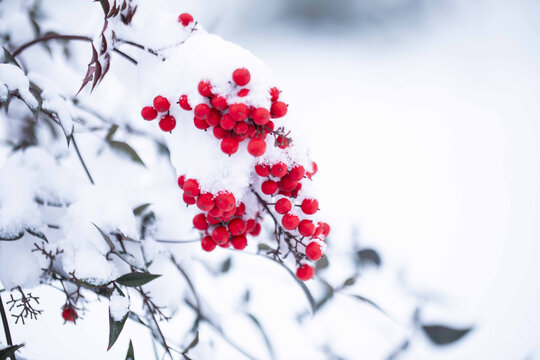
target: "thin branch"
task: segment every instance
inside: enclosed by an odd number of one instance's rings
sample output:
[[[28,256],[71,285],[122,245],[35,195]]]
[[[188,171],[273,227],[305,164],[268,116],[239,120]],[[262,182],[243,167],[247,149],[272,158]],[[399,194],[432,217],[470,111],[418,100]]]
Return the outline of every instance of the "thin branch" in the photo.
[[[83,159],[78,147],[73,133],[71,136],[71,137],[75,150],[86,173],[92,185],[95,185],[94,181]]]
[[[2,299],[0,298],[0,313],[2,320],[3,325],[6,339],[8,346],[13,346],[13,343],[9,327],[9,325],[6,314]],[[14,353],[11,357],[12,360],[16,360],[15,355]]]

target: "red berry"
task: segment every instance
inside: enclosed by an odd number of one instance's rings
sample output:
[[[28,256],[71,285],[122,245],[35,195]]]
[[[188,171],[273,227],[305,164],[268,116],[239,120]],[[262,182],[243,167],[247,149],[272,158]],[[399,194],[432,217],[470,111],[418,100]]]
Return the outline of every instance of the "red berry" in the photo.
[[[169,102],[165,97],[161,96],[156,96],[153,101],[153,105],[155,109],[159,112],[166,112],[168,111],[170,107],[170,103]]]
[[[315,261],[319,260],[322,256],[323,252],[322,253],[322,248],[320,244],[316,242],[310,242],[306,248],[305,253],[307,257],[311,260]]]
[[[245,120],[248,116],[249,112],[249,109],[245,104],[241,103],[238,103],[230,105],[229,110],[229,114],[233,120],[237,121],[241,121]]]
[[[215,249],[216,245],[216,241],[215,243],[211,236],[207,235],[208,236],[204,236],[201,240],[201,245],[202,249],[208,252],[209,252]]]
[[[244,97],[248,95],[250,91],[250,90],[245,88],[240,90],[239,90],[237,94],[238,97]]]
[[[210,126],[215,126],[219,125],[221,118],[221,114],[218,110],[214,109],[211,109],[210,113],[206,121]]]
[[[285,198],[281,198],[276,202],[275,207],[276,212],[277,212],[280,214],[285,214],[289,212],[291,210],[292,206],[291,202],[287,199]]]
[[[252,156],[256,157],[260,156],[264,154],[266,150],[266,142],[262,139],[252,138],[249,142],[247,147],[248,151]]]
[[[305,219],[301,221],[300,222],[298,228],[299,233],[303,236],[308,237],[309,237],[313,235],[315,231],[315,227],[314,223],[310,220]]]
[[[221,117],[220,124],[221,127],[226,130],[231,130],[235,127],[236,123],[236,121],[228,114],[226,114]]]
[[[286,164],[282,162],[277,162],[276,164],[272,165],[271,170],[271,175],[275,177],[282,177],[286,175],[288,170]]]
[[[234,130],[235,134],[239,135],[243,135],[247,134],[248,130],[248,124],[247,124],[244,122],[237,122],[234,127]]]
[[[248,124],[248,137],[253,138],[257,132],[257,130],[256,126],[252,124]]]
[[[272,87],[269,92],[271,97],[271,101],[274,102],[278,100],[280,93],[279,89],[276,88],[276,87]]]
[[[247,245],[247,240],[246,236],[242,235],[240,235],[232,237],[231,241],[230,241],[233,247],[237,250],[243,250]]]
[[[245,213],[245,207],[244,203],[241,202],[237,207],[235,211],[235,216],[240,217],[244,215]]]
[[[185,175],[181,175],[178,179],[178,184],[181,189],[183,189],[183,188],[185,181]]]
[[[290,144],[291,141],[287,137],[283,135],[280,135],[276,138],[275,145],[278,147],[282,149],[283,149],[287,148]]]
[[[213,130],[213,132],[214,136],[218,139],[222,139],[227,136],[228,132],[219,126],[215,126]]]
[[[315,199],[304,199],[301,204],[301,208],[304,213],[308,215],[312,215],[316,213],[318,211],[319,205],[317,200]]]
[[[288,175],[283,176],[279,182],[279,186],[281,190],[288,191],[292,191],[297,187],[298,183],[298,181],[292,180],[290,174],[286,174]]]
[[[254,122],[258,125],[264,125],[270,121],[270,113],[267,109],[260,107],[262,108],[258,108],[253,111],[251,116]]]
[[[312,170],[311,172],[307,172],[306,174],[309,179],[311,179],[314,174],[315,176],[316,172],[317,174],[318,168],[317,164],[313,161],[312,164]]]
[[[208,211],[214,207],[214,199],[212,194],[210,193],[202,193],[197,197],[197,201],[196,203],[198,208],[203,211]]]
[[[192,110],[192,108],[189,103],[188,100],[188,96],[184,94],[185,95],[181,95],[178,102],[181,108],[187,111]]]
[[[236,199],[232,193],[228,192],[222,192],[220,193],[219,193],[215,200],[217,206],[225,211],[228,211],[233,210],[236,204]]]
[[[264,129],[266,132],[270,132],[274,130],[275,126],[276,125],[272,122],[274,121],[268,121],[265,125]]]
[[[296,274],[297,278],[302,281],[306,281],[311,279],[314,275],[315,271],[313,267],[307,264],[304,264],[297,269]]]
[[[236,235],[240,235],[244,233],[246,229],[246,224],[242,219],[238,218],[233,218],[228,224],[228,229],[231,235],[236,236]]]
[[[239,142],[237,139],[230,136],[226,136],[228,137],[223,138],[221,142],[221,149],[224,153],[229,155],[233,154],[237,151],[239,146]]]
[[[184,185],[183,189],[185,194],[191,197],[195,197],[199,195],[200,191],[199,185],[197,181],[193,179],[187,179],[184,184]]]
[[[276,192],[278,188],[278,184],[275,181],[271,180],[267,180],[262,183],[261,188],[262,192],[267,195],[272,195]]]
[[[157,116],[157,112],[153,107],[147,106],[141,110],[141,115],[143,118],[144,119],[148,121],[154,120]]]
[[[286,115],[288,108],[287,104],[284,103],[280,101],[275,101],[277,102],[272,103],[270,111],[272,119],[273,118],[280,118]]]
[[[292,180],[298,181],[302,180],[305,174],[305,170],[303,166],[299,165],[295,165],[291,170],[289,174]]]
[[[212,239],[218,244],[225,244],[229,239],[229,234],[227,230],[224,226],[218,226],[213,230],[212,235]]]
[[[317,237],[322,234],[323,228],[323,226],[321,222],[319,222],[312,236],[313,237]]]
[[[188,205],[192,205],[196,203],[196,198],[188,195],[187,196],[184,192],[183,197],[183,201]]]
[[[188,13],[181,13],[178,18],[178,22],[182,24],[185,27],[189,25],[194,20],[192,16]]]
[[[249,233],[254,229],[257,223],[253,219],[249,219],[246,223],[246,232]]]
[[[211,215],[210,216],[210,211],[209,213],[206,217],[206,219],[209,225],[216,225],[220,223],[221,221],[215,217]],[[212,211],[214,209],[213,207]]]
[[[209,117],[211,110],[209,106],[206,104],[203,103],[199,104],[195,107],[194,112],[195,117],[206,120]]]
[[[239,68],[234,71],[232,75],[233,81],[239,86],[244,86],[248,84],[250,80],[250,72],[245,68]]]
[[[253,229],[248,233],[253,236],[258,236],[260,234],[261,230],[261,225],[259,223],[255,223]]]
[[[223,244],[218,244],[220,247],[225,248],[229,248],[230,246],[230,242],[228,241]]]
[[[283,226],[286,230],[293,230],[297,228],[299,224],[299,220],[298,216],[291,213],[288,213],[283,216],[281,222]]]
[[[197,229],[203,231],[207,230],[208,228],[208,224],[204,213],[203,213],[196,215],[193,219],[193,226]]]
[[[218,218],[222,216],[224,212],[223,209],[220,208],[216,206],[215,206],[207,213],[210,215],[216,218]]]
[[[228,211],[224,211],[223,216],[222,214],[221,219],[225,222],[232,218],[235,215],[236,211],[236,207],[233,207],[232,209]]]
[[[198,90],[201,95],[208,98],[212,97],[213,93],[212,92],[212,86],[209,81],[203,81],[200,81],[198,85]]]
[[[327,237],[328,236],[330,231],[330,227],[329,224],[325,223],[326,222],[321,222],[322,229],[322,233],[323,237]]]
[[[165,115],[159,122],[159,126],[163,132],[169,132],[171,131],[175,128],[176,124],[176,121],[174,117],[169,115]]]
[[[227,99],[223,96],[219,95],[215,95],[217,96],[212,97],[211,102],[212,106],[217,109],[217,110],[222,111],[226,110],[228,108]]]
[[[65,305],[63,308],[62,314],[62,318],[66,321],[73,322],[75,322],[78,317],[76,310],[70,305]]]
[[[270,168],[269,166],[265,164],[260,163],[255,165],[255,171],[258,175],[262,177],[266,177],[270,175]]]
[[[206,120],[195,116],[194,119],[194,123],[195,127],[201,130],[206,130],[209,126]]]

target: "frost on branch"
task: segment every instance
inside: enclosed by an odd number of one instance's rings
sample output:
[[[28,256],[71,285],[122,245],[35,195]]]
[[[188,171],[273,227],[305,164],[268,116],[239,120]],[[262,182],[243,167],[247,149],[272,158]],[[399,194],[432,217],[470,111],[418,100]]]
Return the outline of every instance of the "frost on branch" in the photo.
[[[10,93],[17,93],[29,107],[36,111],[39,105],[38,101],[30,91],[30,83],[27,77],[19,67],[13,64],[0,64],[0,102],[4,102],[8,101]]]

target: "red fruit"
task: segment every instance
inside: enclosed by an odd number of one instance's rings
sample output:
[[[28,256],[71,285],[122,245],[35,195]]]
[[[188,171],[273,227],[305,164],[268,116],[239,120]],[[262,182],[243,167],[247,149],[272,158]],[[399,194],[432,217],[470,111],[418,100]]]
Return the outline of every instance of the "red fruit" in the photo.
[[[199,195],[200,191],[199,185],[197,181],[193,179],[187,179],[184,184],[184,185],[183,189],[185,194],[191,197],[195,197]]]
[[[327,237],[328,236],[330,231],[330,227],[329,224],[325,223],[326,222],[321,222],[322,229],[322,233],[323,237]]]
[[[213,107],[220,111],[223,111],[227,109],[228,108],[227,99],[223,96],[219,95],[215,95],[211,100],[211,103]]]
[[[234,208],[228,211],[224,211],[223,215],[221,217],[222,221],[226,222],[234,216],[236,211],[236,207],[234,207]]]
[[[282,195],[288,197],[292,197],[292,192],[283,190],[281,190],[277,193],[280,195]]]
[[[283,176],[279,182],[279,186],[281,190],[287,191],[291,192],[289,191],[294,191],[298,184],[298,181],[292,180],[290,175],[288,174],[284,176]]]
[[[234,127],[234,130],[235,134],[240,135],[242,135],[247,134],[248,130],[248,125],[244,122],[237,122]]]
[[[235,211],[235,216],[240,217],[244,215],[245,213],[245,207],[244,203],[241,202],[237,207]]]
[[[246,223],[246,232],[249,233],[254,229],[257,223],[253,219],[249,219]]]
[[[266,109],[261,107],[256,109],[252,112],[251,116],[254,122],[258,125],[263,125],[267,124],[270,120],[270,112]]]
[[[244,89],[246,88],[239,90],[237,94],[238,97],[244,97],[248,95],[250,91],[249,89]]]
[[[181,13],[178,18],[178,22],[180,23],[185,27],[189,25],[190,23],[194,21],[193,16],[188,13]]]
[[[201,95],[208,98],[212,97],[213,93],[212,92],[212,86],[209,81],[203,81],[200,81],[198,85],[198,90]]]
[[[272,176],[277,177],[282,177],[286,175],[288,170],[286,164],[282,162],[278,162],[272,166],[270,171]]]
[[[203,103],[199,104],[195,107],[194,112],[195,117],[206,120],[209,117],[211,110],[209,106],[206,104]]]
[[[319,260],[322,256],[323,252],[322,253],[322,248],[320,244],[316,242],[310,242],[306,248],[305,253],[307,257],[311,260],[315,261]]]
[[[240,236],[233,236],[230,242],[235,249],[238,250],[243,250],[247,245],[247,240],[246,236],[242,235],[238,235]]]
[[[291,210],[292,206],[291,202],[287,199],[285,198],[281,198],[276,202],[275,207],[276,212],[277,212],[280,214],[285,214],[289,212]]]
[[[265,124],[264,129],[266,132],[270,132],[274,130],[275,126],[275,125],[273,121],[269,121]]]
[[[194,119],[194,123],[195,127],[201,130],[206,130],[209,126],[206,120],[199,118],[195,116]]]
[[[165,115],[159,122],[159,126],[163,132],[169,132],[171,131],[175,128],[176,124],[176,121],[174,117],[169,115]]]
[[[267,195],[272,195],[276,192],[278,188],[278,184],[275,181],[271,180],[267,180],[262,183],[261,188],[262,192]]]
[[[316,213],[318,211],[319,207],[318,201],[315,199],[304,199],[301,204],[301,208],[304,213],[308,215],[312,215]]]
[[[297,228],[299,224],[299,220],[298,216],[291,213],[288,213],[283,216],[281,222],[283,226],[286,230],[293,230]]]
[[[300,222],[298,228],[299,233],[303,236],[308,237],[309,237],[313,235],[315,231],[315,227],[314,223],[310,220],[305,219],[301,221]]]
[[[239,145],[239,141],[235,138],[228,136],[224,138],[223,138],[221,142],[221,150],[226,154],[230,155],[235,153],[238,149]]]
[[[207,230],[208,228],[208,224],[204,213],[203,213],[196,215],[193,219],[193,226],[197,229],[203,231]]]
[[[233,210],[236,204],[236,200],[233,194],[228,192],[222,192],[220,193],[219,193],[215,200],[217,206],[225,211],[228,211]]]
[[[239,68],[234,71],[232,75],[233,81],[239,86],[244,86],[248,84],[250,80],[250,72],[245,68]]]
[[[287,104],[284,103],[280,101],[275,101],[277,102],[272,103],[270,111],[272,119],[273,118],[280,118],[286,115],[288,108]]]
[[[226,114],[221,117],[220,124],[221,127],[226,130],[231,130],[235,127],[236,123],[236,121],[228,114]]]
[[[283,149],[287,148],[290,144],[291,141],[287,137],[283,135],[280,135],[276,138],[275,145],[276,146],[282,149]]]
[[[266,150],[266,142],[262,139],[254,138],[249,141],[249,142],[247,147],[248,151],[252,156],[257,157],[258,157],[264,154]]]
[[[238,103],[230,105],[229,110],[229,114],[233,120],[237,121],[241,121],[245,120],[248,116],[249,112],[249,109],[245,104],[241,103]]]
[[[76,323],[75,322],[78,317],[78,315],[75,309],[69,305],[65,305],[63,308],[62,314],[62,318],[67,322],[67,321]]]
[[[206,217],[206,219],[209,225],[216,225],[220,223],[221,221],[213,216],[210,215],[210,212]]]
[[[224,248],[228,248],[230,247],[230,243],[228,240],[227,242],[223,244],[219,244],[220,247]]]
[[[156,96],[153,101],[153,105],[155,109],[159,112],[166,112],[168,111],[170,107],[170,103],[169,102],[165,97],[161,96]]]
[[[259,223],[255,223],[253,229],[248,233],[253,236],[258,236],[260,234],[261,230],[261,225]]]
[[[143,118],[144,119],[148,121],[154,120],[157,116],[157,112],[153,107],[147,106],[141,110],[141,115]]]
[[[208,211],[213,208],[215,204],[214,202],[213,195],[210,193],[202,193],[197,197],[197,201],[196,203],[198,208],[203,211]]]
[[[185,95],[181,95],[178,102],[181,108],[187,111],[192,110],[192,108],[189,103],[188,100],[188,96],[184,94]]]
[[[255,171],[258,175],[262,177],[266,177],[270,175],[270,168],[268,165],[259,163],[255,165]]]
[[[189,196],[184,193],[183,196],[183,201],[188,205],[192,205],[196,203],[196,198],[194,197]],[[322,232],[322,229],[321,230]]]
[[[313,237],[317,237],[322,234],[323,228],[323,226],[321,222],[319,222],[312,236]]]
[[[229,239],[229,234],[227,230],[224,226],[218,226],[213,230],[212,235],[212,239],[218,244],[225,244]]]
[[[236,236],[236,235],[240,235],[244,233],[246,229],[246,224],[242,219],[238,218],[233,218],[228,224],[228,229],[231,235]]]
[[[216,244],[212,238],[211,236],[207,235],[208,236],[204,236],[201,240],[201,245],[202,249],[208,252],[209,252],[215,249],[216,245]]]
[[[218,218],[222,216],[224,212],[223,209],[220,208],[216,206],[215,206],[207,213],[210,215],[216,218]]]
[[[220,124],[221,117],[221,113],[217,110],[215,109],[211,109],[210,113],[206,121],[210,126],[216,126]]]
[[[297,181],[298,181],[302,180],[305,174],[305,170],[303,166],[299,165],[295,165],[291,170],[289,174],[291,179]]]
[[[183,189],[183,188],[185,181],[185,175],[181,175],[178,179],[178,184],[181,189]]]
[[[257,130],[256,126],[252,124],[248,124],[248,137],[253,138],[257,132]]]
[[[221,140],[222,139],[227,136],[228,132],[219,126],[215,126],[213,129],[213,133],[216,138]]]
[[[307,264],[304,264],[297,269],[296,274],[297,278],[302,281],[306,281],[311,279],[314,275],[315,271],[313,267]]]
[[[276,88],[276,87],[272,87],[269,92],[271,97],[271,101],[274,102],[278,100],[280,93],[279,89]]]
[[[312,170],[311,172],[307,172],[306,174],[309,179],[311,179],[313,175],[315,175],[317,173],[318,169],[318,167],[316,163],[314,162],[312,162]]]

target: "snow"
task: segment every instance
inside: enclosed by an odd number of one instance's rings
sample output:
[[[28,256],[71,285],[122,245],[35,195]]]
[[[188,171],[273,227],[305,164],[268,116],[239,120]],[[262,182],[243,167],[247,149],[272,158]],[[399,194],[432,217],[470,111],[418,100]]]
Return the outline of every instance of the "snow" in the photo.
[[[129,310],[129,299],[127,296],[123,295],[116,289],[111,296],[109,300],[109,311],[111,318],[115,321],[121,321],[125,317]]]
[[[36,109],[38,106],[38,102],[29,90],[30,84],[28,79],[22,70],[14,64],[0,64],[0,101],[4,101],[7,99],[8,93],[17,91],[23,99],[32,109]]]

